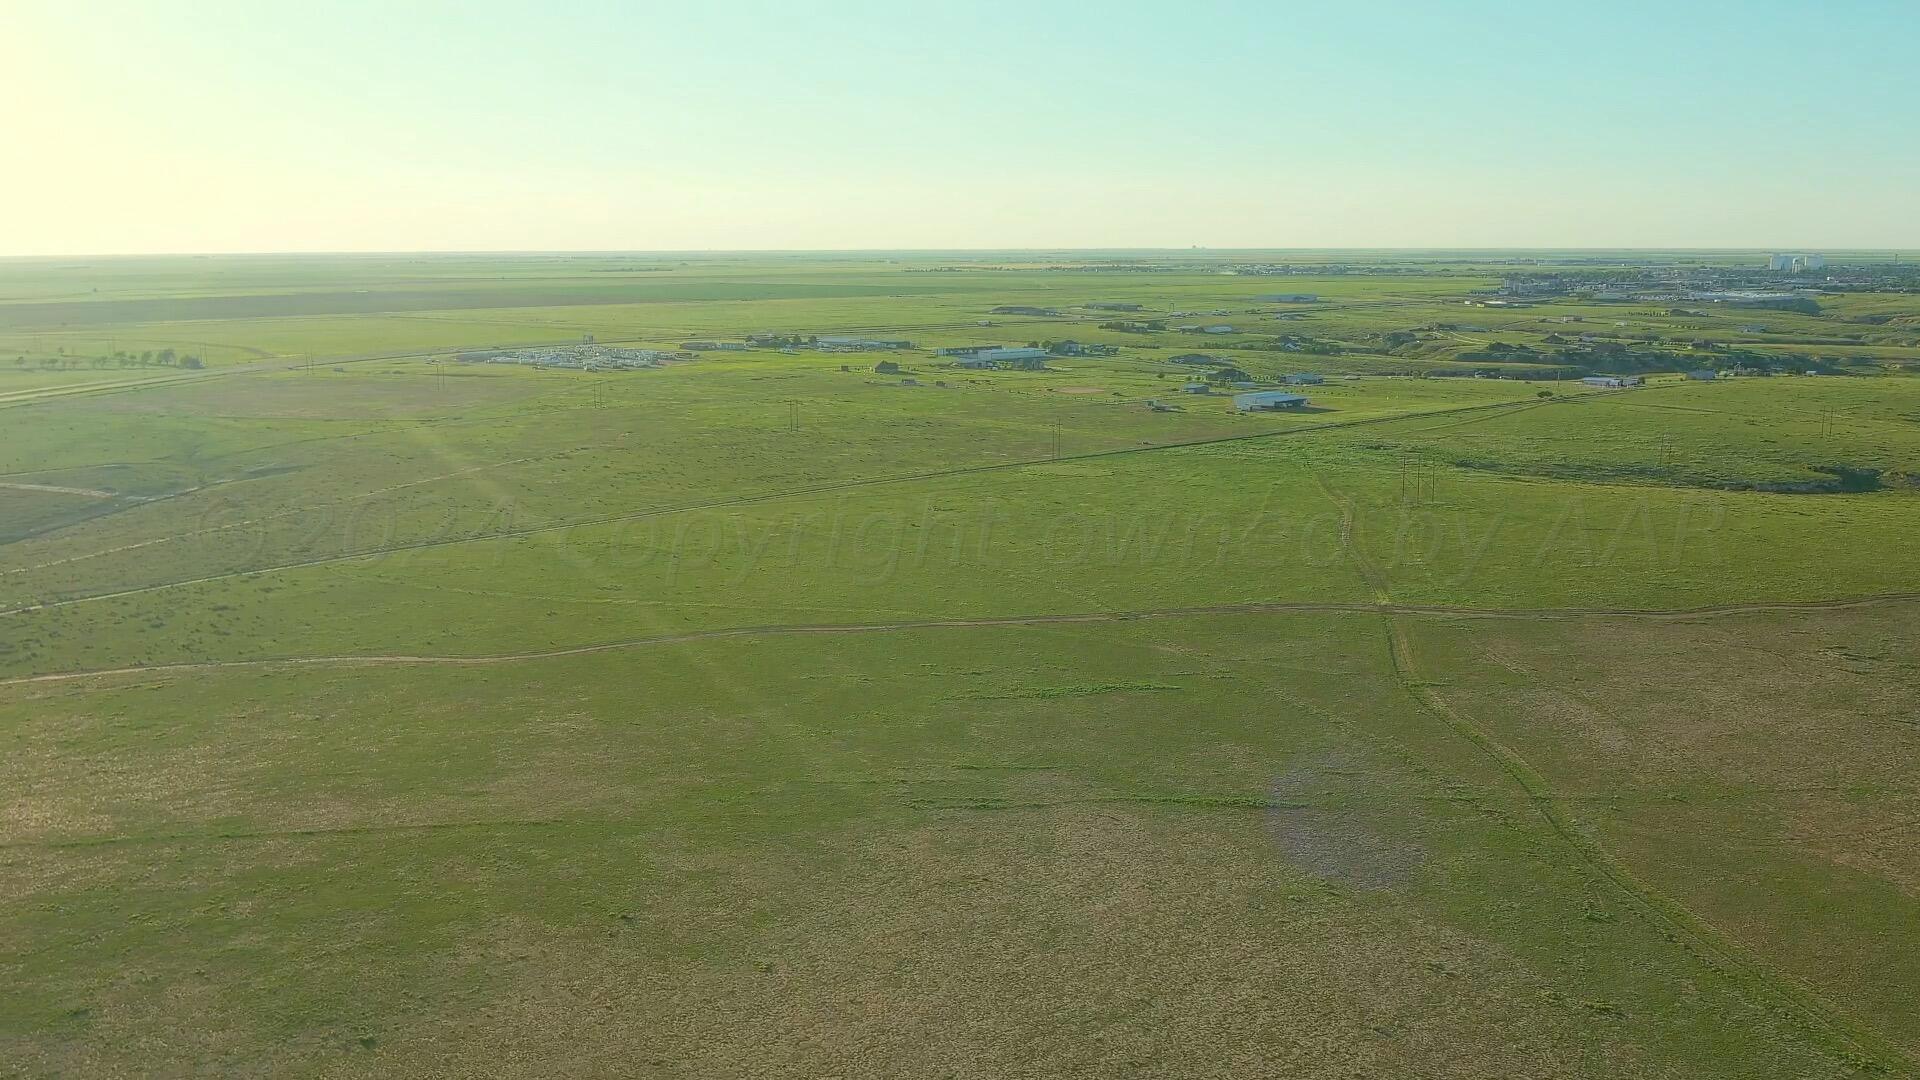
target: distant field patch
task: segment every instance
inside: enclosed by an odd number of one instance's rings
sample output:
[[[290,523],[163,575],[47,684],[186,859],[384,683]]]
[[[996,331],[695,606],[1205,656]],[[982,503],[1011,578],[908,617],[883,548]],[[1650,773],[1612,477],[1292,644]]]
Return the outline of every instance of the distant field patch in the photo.
[[[816,299],[966,292],[961,286],[917,283],[909,290],[899,286],[830,282],[648,280],[605,284],[585,283],[548,286],[508,285],[493,289],[320,291],[282,294],[78,301],[59,301],[0,304],[0,327],[53,327],[246,318],[371,314],[499,308],[525,308],[688,301],[746,301],[780,299]]]
[[[94,490],[5,482],[0,482],[0,545],[74,524],[110,511],[114,508],[111,494]]]
[[[577,373],[549,373],[497,367],[491,370],[418,364],[400,368],[371,369],[364,364],[339,371],[331,369],[229,377],[208,384],[167,388],[102,398],[88,406],[103,412],[262,419],[379,419],[423,417],[509,403],[539,394],[586,387],[592,377]],[[640,379],[648,373],[628,371],[616,378]]]
[[[1033,699],[1039,700],[1059,698],[1096,696],[1122,693],[1179,691],[1184,688],[1176,684],[1144,682],[1118,682],[1094,684],[1029,687],[998,691],[983,691],[960,695],[969,698],[996,700]]]

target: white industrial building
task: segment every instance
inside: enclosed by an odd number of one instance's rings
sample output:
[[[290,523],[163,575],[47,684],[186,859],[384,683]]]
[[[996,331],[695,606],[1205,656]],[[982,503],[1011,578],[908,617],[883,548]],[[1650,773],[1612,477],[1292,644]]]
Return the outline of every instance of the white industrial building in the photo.
[[[1776,253],[1769,257],[1768,270],[1796,273],[1824,269],[1826,265],[1824,256],[1819,254],[1799,253]]]

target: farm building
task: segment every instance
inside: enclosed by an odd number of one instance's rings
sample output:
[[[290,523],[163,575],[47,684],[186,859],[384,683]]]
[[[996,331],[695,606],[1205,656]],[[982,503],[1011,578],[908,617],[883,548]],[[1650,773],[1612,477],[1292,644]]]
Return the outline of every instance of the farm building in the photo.
[[[1637,376],[1588,376],[1581,379],[1584,384],[1599,388],[1619,388],[1637,386],[1643,381]]]
[[[1085,307],[1091,310],[1122,312],[1137,312],[1143,310],[1143,305],[1138,303],[1103,302],[1087,303]]]
[[[999,349],[1005,347],[998,345],[972,345],[966,346],[943,347],[936,349],[936,356],[955,357],[973,356],[983,352]]]
[[[828,335],[815,338],[816,347],[823,349],[877,350],[898,349],[912,349],[912,342],[905,339],[867,338],[843,335]]]
[[[1289,385],[1316,385],[1324,383],[1324,377],[1316,373],[1298,373],[1286,375],[1283,381]]]
[[[974,358],[997,363],[1017,363],[1025,361],[1035,361],[1044,362],[1049,355],[1045,349],[1029,347],[1017,347],[1015,348],[998,348],[983,350],[973,354]]]
[[[1218,358],[1204,353],[1187,353],[1171,357],[1169,361],[1176,364],[1197,366],[1208,365],[1216,365],[1224,362]]]
[[[1685,376],[1687,379],[1697,381],[1712,381],[1717,377],[1716,372],[1712,369],[1700,369],[1687,372]]]
[[[1319,299],[1317,294],[1303,293],[1277,293],[1261,295],[1254,298],[1256,302],[1273,303],[1315,303]]]
[[[1302,395],[1292,394],[1281,391],[1267,390],[1236,394],[1233,400],[1236,409],[1241,412],[1260,411],[1274,411],[1300,408],[1306,405],[1308,399]]]
[[[672,354],[655,350],[626,348],[584,344],[575,346],[541,347],[502,351],[469,352],[458,354],[458,359],[464,362],[506,363],[538,367],[552,367],[591,370],[636,369],[661,366]]]
[[[1053,355],[1076,356],[1105,356],[1117,354],[1120,350],[1114,346],[1101,343],[1084,343],[1071,340],[1065,340],[1053,343],[1049,350]]]
[[[1188,383],[1183,386],[1183,392],[1191,394],[1208,394],[1212,391],[1209,385],[1205,383]]]
[[[1044,349],[1028,347],[990,347],[964,351],[949,352],[954,366],[966,369],[981,370],[1004,367],[1020,370],[1045,370],[1045,360],[1051,355]]]
[[[1202,332],[1209,334],[1229,334],[1234,332],[1235,328],[1229,324],[1215,324],[1202,327]]]
[[[990,310],[989,314],[1004,315],[1056,316],[1060,313],[1056,309],[1024,305],[1001,305]]]

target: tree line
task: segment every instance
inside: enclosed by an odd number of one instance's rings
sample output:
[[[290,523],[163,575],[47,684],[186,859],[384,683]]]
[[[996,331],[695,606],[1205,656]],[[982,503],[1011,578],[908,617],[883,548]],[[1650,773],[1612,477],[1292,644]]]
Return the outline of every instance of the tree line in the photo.
[[[145,367],[173,367],[195,371],[206,367],[203,358],[197,354],[180,353],[171,348],[134,352],[118,350],[106,355],[81,356],[77,354],[69,355],[62,346],[53,355],[34,358],[23,353],[15,356],[14,364],[17,369],[24,370],[31,364],[42,370],[73,370],[86,367],[95,369]]]

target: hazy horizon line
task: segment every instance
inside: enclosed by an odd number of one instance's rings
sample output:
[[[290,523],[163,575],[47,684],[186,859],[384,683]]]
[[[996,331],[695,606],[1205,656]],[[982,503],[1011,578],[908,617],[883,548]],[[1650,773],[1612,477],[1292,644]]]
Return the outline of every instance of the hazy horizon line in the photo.
[[[0,253],[0,260],[186,258],[305,256],[528,256],[551,255],[579,256],[794,255],[893,255],[1111,253],[1164,254],[1203,253],[1581,253],[1694,254],[1831,253],[1920,256],[1920,248],[1804,245],[1714,246],[1600,246],[1564,245],[1542,246],[1450,246],[1428,245],[1388,246],[1207,246],[1173,247],[1135,246],[1091,247],[1061,246],[777,248],[512,248],[312,249],[168,251],[86,251],[45,253]]]

